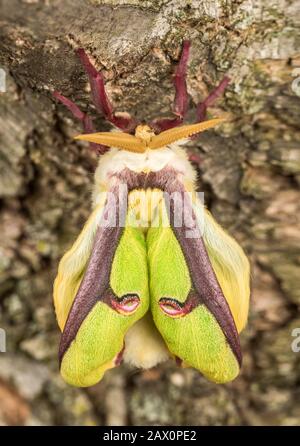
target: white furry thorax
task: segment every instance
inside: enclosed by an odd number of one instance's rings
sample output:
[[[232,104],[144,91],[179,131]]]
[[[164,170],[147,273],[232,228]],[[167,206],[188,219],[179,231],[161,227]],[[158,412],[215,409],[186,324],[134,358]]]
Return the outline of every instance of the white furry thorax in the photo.
[[[99,200],[99,195],[108,190],[115,185],[116,179],[114,175],[127,169],[137,173],[142,173],[157,172],[167,167],[177,170],[179,179],[187,185],[187,189],[193,189],[195,184],[196,176],[195,170],[189,161],[185,149],[179,143],[174,143],[171,145],[160,149],[152,150],[148,150],[143,153],[135,153],[115,148],[111,148],[108,152],[100,157],[99,163],[95,173],[95,181],[93,195],[93,202],[95,207]]]

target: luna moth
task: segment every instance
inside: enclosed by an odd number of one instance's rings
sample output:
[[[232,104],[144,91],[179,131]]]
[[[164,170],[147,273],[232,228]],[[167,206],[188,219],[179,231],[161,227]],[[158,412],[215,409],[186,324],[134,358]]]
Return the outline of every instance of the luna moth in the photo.
[[[222,123],[221,117],[205,121],[206,109],[223,92],[229,81],[227,77],[197,108],[197,123],[183,124],[188,105],[186,74],[190,43],[185,40],[174,80],[176,92],[173,108],[174,118],[153,120],[149,125],[139,123],[128,115],[115,113],[105,90],[102,74],[98,72],[82,49],[78,53],[89,78],[92,97],[96,108],[115,128],[110,132],[94,132],[92,119],[71,101],[57,92],[53,93],[83,124],[85,134],[75,137],[88,142],[101,156],[96,170],[93,197],[93,211],[74,244],[61,260],[54,286],[54,302],[58,323],[62,333],[59,350],[60,371],[65,381],[75,386],[91,386],[101,380],[105,372],[124,361],[134,366],[147,369],[173,357],[181,367],[193,367],[210,380],[217,383],[224,383],[232,380],[238,375],[242,360],[239,334],[246,324],[249,304],[249,262],[241,247],[214,219],[196,194],[196,172],[188,157],[184,144],[189,138]]]

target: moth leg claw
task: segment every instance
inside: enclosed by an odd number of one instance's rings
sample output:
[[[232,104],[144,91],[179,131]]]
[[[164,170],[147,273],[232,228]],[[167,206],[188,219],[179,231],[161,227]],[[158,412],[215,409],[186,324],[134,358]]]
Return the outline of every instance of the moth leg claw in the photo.
[[[171,111],[177,116],[174,118],[167,118],[156,120],[152,122],[152,127],[159,133],[182,124],[188,108],[188,97],[186,79],[187,68],[187,64],[189,56],[190,46],[190,41],[186,40],[183,43],[183,47],[179,63],[176,70],[173,82],[175,87],[175,97],[173,106]]]
[[[131,117],[121,116],[117,116],[114,114],[113,107],[110,101],[106,92],[105,87],[104,80],[101,72],[98,72],[89,59],[83,48],[77,49],[77,53],[86,72],[88,76],[91,88],[91,93],[93,102],[98,112],[103,115],[105,119],[120,129],[125,132],[131,132],[136,128],[137,122]]]
[[[224,76],[224,77],[217,87],[208,95],[206,99],[198,104],[196,113],[197,117],[197,122],[201,122],[205,120],[206,119],[206,115],[207,109],[208,107],[213,105],[217,98],[223,94],[230,81],[230,79],[228,76]]]
[[[61,94],[57,91],[54,91],[53,96],[63,104],[70,110],[74,117],[81,121],[85,133],[89,134],[90,133],[94,133],[95,131],[93,126],[92,119],[88,114],[82,112],[78,106],[72,101]],[[90,142],[89,146],[93,150],[97,152],[95,153],[101,154],[105,153],[108,149],[107,145],[97,144]]]

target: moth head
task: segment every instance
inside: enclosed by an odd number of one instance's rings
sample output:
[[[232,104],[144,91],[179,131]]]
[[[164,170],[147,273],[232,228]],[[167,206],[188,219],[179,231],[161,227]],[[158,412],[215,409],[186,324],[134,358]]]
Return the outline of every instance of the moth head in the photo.
[[[178,126],[162,132],[156,135],[149,125],[143,124],[138,125],[135,130],[135,135],[122,132],[105,132],[86,134],[76,136],[75,139],[83,140],[98,144],[101,144],[110,147],[115,147],[122,150],[139,153],[143,153],[148,150],[161,149],[173,143],[190,137],[215,126],[226,120],[223,118],[216,118],[210,120],[194,124]]]
[[[149,143],[151,140],[155,135],[154,131],[151,127],[146,124],[140,124],[136,127],[135,132],[135,137],[141,140],[145,141]]]

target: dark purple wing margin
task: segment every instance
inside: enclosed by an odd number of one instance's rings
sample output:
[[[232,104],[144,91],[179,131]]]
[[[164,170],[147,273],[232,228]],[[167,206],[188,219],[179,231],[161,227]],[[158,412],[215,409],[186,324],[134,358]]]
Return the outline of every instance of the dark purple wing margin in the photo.
[[[167,207],[169,211],[170,224],[180,245],[189,270],[192,283],[192,288],[187,299],[188,299],[191,308],[201,304],[204,304],[214,316],[222,330],[228,343],[241,366],[242,356],[238,332],[230,309],[216,276],[207,252],[200,230],[197,226],[195,213],[194,213],[191,200],[186,191],[182,183],[178,178],[178,172],[171,168],[165,168],[158,172],[152,172],[148,174],[134,174],[127,169],[119,176],[119,180],[127,183],[129,190],[137,189],[158,188],[165,192],[165,199]],[[174,224],[175,218],[175,214],[174,201],[168,199],[175,193],[180,193],[184,199],[184,206],[182,219],[183,223],[180,228]],[[193,238],[188,238],[187,235],[191,230],[197,232],[197,236]],[[190,226],[186,224],[186,220],[194,223]]]
[[[116,215],[117,219],[113,222],[108,220],[102,225],[100,224],[96,234],[92,251],[86,270],[68,316],[61,338],[59,352],[59,358],[60,362],[74,339],[82,323],[97,302],[102,301],[109,303],[110,299],[116,297],[110,287],[110,273],[113,260],[120,239],[124,230],[124,225],[120,220],[124,214],[124,206],[126,207],[127,200],[127,196],[121,198],[121,194],[113,191],[110,191],[116,199],[108,203],[107,201],[103,214],[106,218],[110,211],[112,216],[117,209],[111,209],[112,204],[116,204],[118,210],[123,207],[123,211]]]

